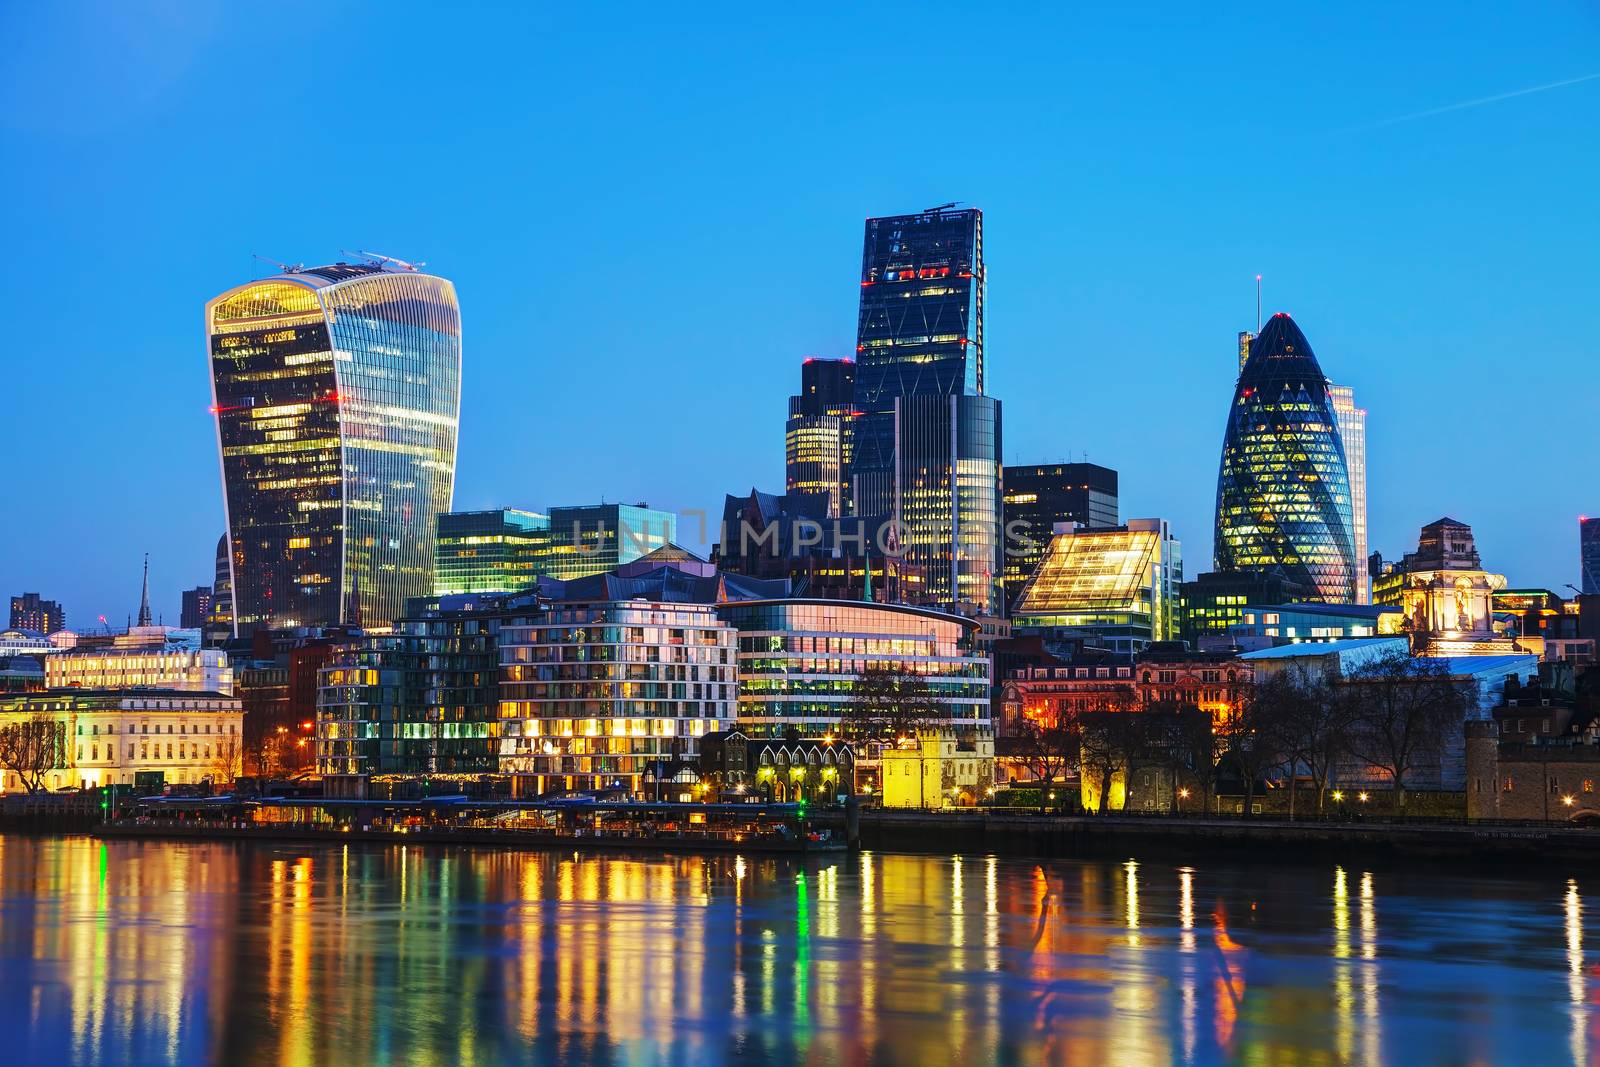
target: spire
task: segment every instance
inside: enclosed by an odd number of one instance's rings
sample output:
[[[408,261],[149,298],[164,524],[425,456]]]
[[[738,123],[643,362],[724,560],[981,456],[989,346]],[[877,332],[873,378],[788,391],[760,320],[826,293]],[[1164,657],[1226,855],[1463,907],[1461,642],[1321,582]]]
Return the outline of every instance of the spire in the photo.
[[[361,608],[360,580],[358,574],[353,577],[352,588],[347,597],[344,625],[358,629],[362,628],[363,624]]]
[[[138,615],[138,626],[145,627],[152,625],[152,615],[149,602],[148,577],[148,552],[144,557],[143,578],[141,600]]]
[[[872,576],[870,556],[870,547],[865,550],[864,557],[865,568],[864,573],[864,593],[863,600],[869,603],[873,601],[872,586]]]

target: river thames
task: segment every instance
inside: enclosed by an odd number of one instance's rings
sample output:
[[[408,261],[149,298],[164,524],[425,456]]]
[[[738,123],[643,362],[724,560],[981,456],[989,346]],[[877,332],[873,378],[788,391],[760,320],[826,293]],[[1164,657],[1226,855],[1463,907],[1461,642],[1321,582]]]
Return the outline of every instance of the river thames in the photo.
[[[0,1027],[12,1063],[156,1064],[867,1063],[1587,1063],[1600,1047],[1594,958],[1600,935],[1586,882],[1552,872],[1477,877],[1326,864],[1174,863],[1153,855],[1123,862],[867,853],[826,861],[608,855],[406,847],[139,842],[0,837]]]

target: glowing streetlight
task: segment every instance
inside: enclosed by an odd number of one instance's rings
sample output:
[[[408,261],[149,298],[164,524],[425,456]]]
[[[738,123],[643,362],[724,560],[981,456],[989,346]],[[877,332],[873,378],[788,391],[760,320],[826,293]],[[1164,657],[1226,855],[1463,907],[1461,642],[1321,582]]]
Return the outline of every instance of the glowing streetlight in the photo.
[[[1369,800],[1369,796],[1367,792],[1363,791],[1358,794],[1358,800],[1363,803],[1365,803]]]
[[[1569,807],[1574,805],[1575,801],[1575,797],[1569,794],[1562,797],[1562,802],[1564,805]]]
[[[1178,792],[1179,799],[1188,799],[1190,795],[1189,789],[1185,788],[1180,788]]]
[[[1336,802],[1342,802],[1344,798],[1344,793],[1340,790],[1334,790],[1332,794],[1332,799]]]

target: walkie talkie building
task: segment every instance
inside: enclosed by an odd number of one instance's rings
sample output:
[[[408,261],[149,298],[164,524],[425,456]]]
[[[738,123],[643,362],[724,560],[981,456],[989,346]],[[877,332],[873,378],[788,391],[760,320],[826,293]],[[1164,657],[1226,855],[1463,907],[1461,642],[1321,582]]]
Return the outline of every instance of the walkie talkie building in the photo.
[[[1218,571],[1261,571],[1279,574],[1316,591],[1315,599],[1329,603],[1354,603],[1358,564],[1352,522],[1352,497],[1346,458],[1327,381],[1306,338],[1288,314],[1277,313],[1249,344],[1249,353],[1238,378],[1224,438],[1218,483],[1214,554]]]
[[[460,317],[453,283],[381,257],[370,262],[292,270],[229,290],[206,304],[205,319],[228,529],[235,634],[245,635],[259,628],[385,623],[403,614],[406,597],[430,595],[435,545],[435,514],[450,511],[456,455],[461,365]]]

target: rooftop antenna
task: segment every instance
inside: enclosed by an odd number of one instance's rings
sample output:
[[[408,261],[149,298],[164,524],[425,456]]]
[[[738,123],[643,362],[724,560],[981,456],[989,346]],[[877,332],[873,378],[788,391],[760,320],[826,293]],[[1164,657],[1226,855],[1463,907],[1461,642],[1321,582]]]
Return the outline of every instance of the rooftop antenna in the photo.
[[[357,249],[354,253],[349,250],[341,250],[346,256],[357,256],[365,259],[370,263],[376,266],[387,266],[391,265],[402,270],[414,272],[425,266],[425,262],[420,262],[413,263],[378,253]]]
[[[959,201],[951,201],[930,208],[925,210],[925,214],[935,214],[947,209],[953,209],[958,205]]]
[[[289,264],[258,254],[252,253],[253,258],[260,261],[279,268],[280,271],[287,274],[299,273],[304,267],[304,263]]]
[[[1256,298],[1257,326],[1256,331],[1258,335],[1262,327],[1262,299],[1261,295],[1262,279],[1262,275],[1258,273],[1255,278],[1256,284]]]

